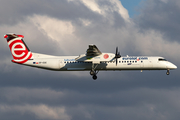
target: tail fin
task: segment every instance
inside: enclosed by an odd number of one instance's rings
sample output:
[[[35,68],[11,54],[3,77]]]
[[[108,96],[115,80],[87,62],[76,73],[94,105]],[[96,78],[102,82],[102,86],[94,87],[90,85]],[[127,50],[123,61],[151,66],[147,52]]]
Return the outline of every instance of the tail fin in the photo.
[[[4,35],[4,38],[6,38],[11,52],[14,59],[14,60],[11,61],[17,63],[22,64],[28,61],[28,59],[31,59],[32,58],[32,54],[27,46],[23,40],[24,36],[22,35],[10,34],[8,34]]]

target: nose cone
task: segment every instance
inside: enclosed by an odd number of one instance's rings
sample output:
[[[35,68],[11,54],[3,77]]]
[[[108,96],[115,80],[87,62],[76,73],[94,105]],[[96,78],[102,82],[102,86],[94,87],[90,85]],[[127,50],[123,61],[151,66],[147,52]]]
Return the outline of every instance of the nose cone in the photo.
[[[167,66],[167,68],[172,69],[177,69],[177,66],[171,63],[170,62]]]
[[[175,65],[174,64],[173,69],[177,69],[177,66]]]

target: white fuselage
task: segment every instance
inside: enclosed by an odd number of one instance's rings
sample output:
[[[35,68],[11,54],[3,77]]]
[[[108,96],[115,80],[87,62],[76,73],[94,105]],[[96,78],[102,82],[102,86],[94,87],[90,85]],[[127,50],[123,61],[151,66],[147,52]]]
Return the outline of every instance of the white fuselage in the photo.
[[[114,59],[110,61],[102,61],[98,63],[91,62],[87,61],[86,62],[80,61],[76,61],[75,59],[79,56],[52,56],[34,53],[33,54],[33,58],[27,61],[24,65],[51,70],[60,71],[88,71],[92,70],[92,65],[94,65],[95,69],[100,71],[103,70],[165,70],[176,69],[177,67],[173,64],[171,62],[167,61],[162,57],[158,57],[142,56],[122,56],[122,57],[118,59],[118,63],[117,66]]]

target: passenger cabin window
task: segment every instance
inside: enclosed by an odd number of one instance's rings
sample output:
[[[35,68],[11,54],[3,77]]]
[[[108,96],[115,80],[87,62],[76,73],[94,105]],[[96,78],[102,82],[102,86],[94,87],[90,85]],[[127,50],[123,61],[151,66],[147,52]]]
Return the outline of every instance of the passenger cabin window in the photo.
[[[160,58],[159,61],[168,61],[166,59]]]

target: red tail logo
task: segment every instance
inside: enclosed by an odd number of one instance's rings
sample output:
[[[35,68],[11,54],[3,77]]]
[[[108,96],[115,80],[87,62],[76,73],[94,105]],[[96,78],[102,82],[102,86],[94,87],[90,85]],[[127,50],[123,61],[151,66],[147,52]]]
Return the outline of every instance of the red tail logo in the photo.
[[[21,40],[20,36],[17,35],[17,38],[12,39],[8,39],[9,36],[4,37],[7,38],[8,44],[10,48],[10,50],[14,59],[14,60],[11,61],[13,62],[18,63],[22,63],[20,64],[27,62],[29,58],[30,60],[32,56],[32,54],[28,49],[24,42],[22,41],[24,40]]]

